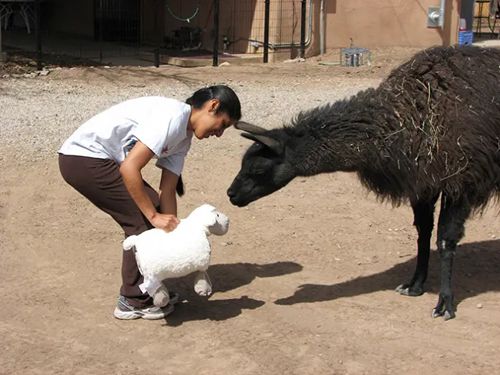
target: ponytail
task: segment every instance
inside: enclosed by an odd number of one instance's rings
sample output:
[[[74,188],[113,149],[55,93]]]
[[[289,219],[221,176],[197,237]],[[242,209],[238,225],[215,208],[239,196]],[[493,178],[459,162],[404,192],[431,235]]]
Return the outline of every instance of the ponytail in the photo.
[[[240,102],[235,92],[227,86],[223,85],[216,85],[197,90],[191,97],[186,100],[186,103],[197,109],[201,108],[206,102],[212,99],[217,99],[220,103],[216,113],[221,113],[219,112],[227,113],[230,118],[237,121],[241,119],[241,107]]]

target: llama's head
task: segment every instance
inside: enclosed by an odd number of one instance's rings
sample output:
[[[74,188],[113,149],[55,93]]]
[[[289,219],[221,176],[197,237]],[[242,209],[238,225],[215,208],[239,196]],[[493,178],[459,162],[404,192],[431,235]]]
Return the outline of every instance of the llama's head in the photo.
[[[287,150],[283,137],[284,133],[269,131],[251,124],[239,122],[235,127],[246,132],[241,135],[256,142],[246,151],[243,157],[242,164],[240,171],[233,181],[227,192],[232,204],[241,207],[248,205],[249,203],[274,192],[283,187],[295,177],[296,173],[293,166],[287,158],[287,154],[291,150]]]
[[[209,234],[220,235],[226,234],[229,228],[229,218],[224,214],[216,210],[216,208],[208,204],[203,204],[191,212],[191,213],[188,217],[189,221],[192,221],[206,227]]]

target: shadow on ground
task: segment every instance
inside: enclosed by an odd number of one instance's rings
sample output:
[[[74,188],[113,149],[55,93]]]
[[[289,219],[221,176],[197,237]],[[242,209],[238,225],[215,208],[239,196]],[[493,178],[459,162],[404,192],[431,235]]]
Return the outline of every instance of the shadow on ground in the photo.
[[[167,284],[170,289],[179,291],[185,302],[177,305],[175,313],[167,317],[166,321],[169,326],[179,326],[188,321],[207,320],[221,321],[236,317],[245,309],[255,309],[263,306],[265,302],[244,296],[238,298],[211,300],[207,298],[198,296],[193,290],[193,274],[183,278],[169,280]],[[292,262],[277,262],[268,264],[237,263],[233,264],[220,264],[211,266],[208,271],[213,285],[213,294],[229,291],[251,283],[255,278],[277,277],[301,271],[302,265]]]
[[[453,287],[456,305],[468,298],[490,291],[500,291],[500,240],[493,240],[480,242],[468,243],[459,246],[455,258],[453,273]],[[382,290],[394,290],[399,284],[410,281],[416,265],[416,257],[406,262],[398,264],[388,270],[372,275],[360,277],[340,283],[331,285],[309,284],[300,285],[292,296],[276,300],[275,303],[279,305],[291,305],[299,303],[308,303],[332,300],[345,297],[350,297],[374,292]],[[439,294],[439,256],[436,251],[432,251],[429,268],[429,275],[426,285],[426,291],[435,294]]]

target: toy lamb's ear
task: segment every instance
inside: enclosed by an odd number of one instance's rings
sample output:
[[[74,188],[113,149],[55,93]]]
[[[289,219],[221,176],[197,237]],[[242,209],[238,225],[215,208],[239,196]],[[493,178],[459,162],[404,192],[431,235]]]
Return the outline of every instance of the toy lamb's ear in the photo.
[[[201,219],[204,225],[210,226],[215,224],[217,220],[216,211],[215,207],[212,206],[208,204],[203,204],[202,206],[198,207],[197,211],[202,215],[197,218]]]
[[[217,217],[215,213],[214,212],[211,216],[210,214],[210,218],[209,218],[207,226],[212,226],[216,224],[217,222]]]

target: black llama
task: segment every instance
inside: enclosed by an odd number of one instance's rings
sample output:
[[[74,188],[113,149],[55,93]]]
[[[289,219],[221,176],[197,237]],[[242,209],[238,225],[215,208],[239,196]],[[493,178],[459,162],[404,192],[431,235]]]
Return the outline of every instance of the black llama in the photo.
[[[243,136],[254,141],[243,157],[241,169],[227,192],[233,205],[244,206],[283,187],[296,176],[309,176],[327,172],[343,171],[356,172],[361,182],[381,199],[390,201],[395,205],[410,202],[414,213],[414,223],[418,232],[418,250],[416,270],[411,280],[397,288],[398,293],[413,296],[421,295],[427,277],[431,235],[434,223],[434,211],[437,200],[441,196],[441,205],[437,230],[437,247],[439,251],[441,284],[438,302],[433,311],[433,317],[443,316],[445,320],[455,317],[451,283],[453,256],[458,242],[464,235],[464,223],[471,214],[481,211],[492,197],[500,198],[500,50],[474,47],[437,47],[420,52],[409,61],[394,70],[378,88],[365,90],[350,98],[299,113],[289,126],[268,130],[246,123],[237,124]]]

